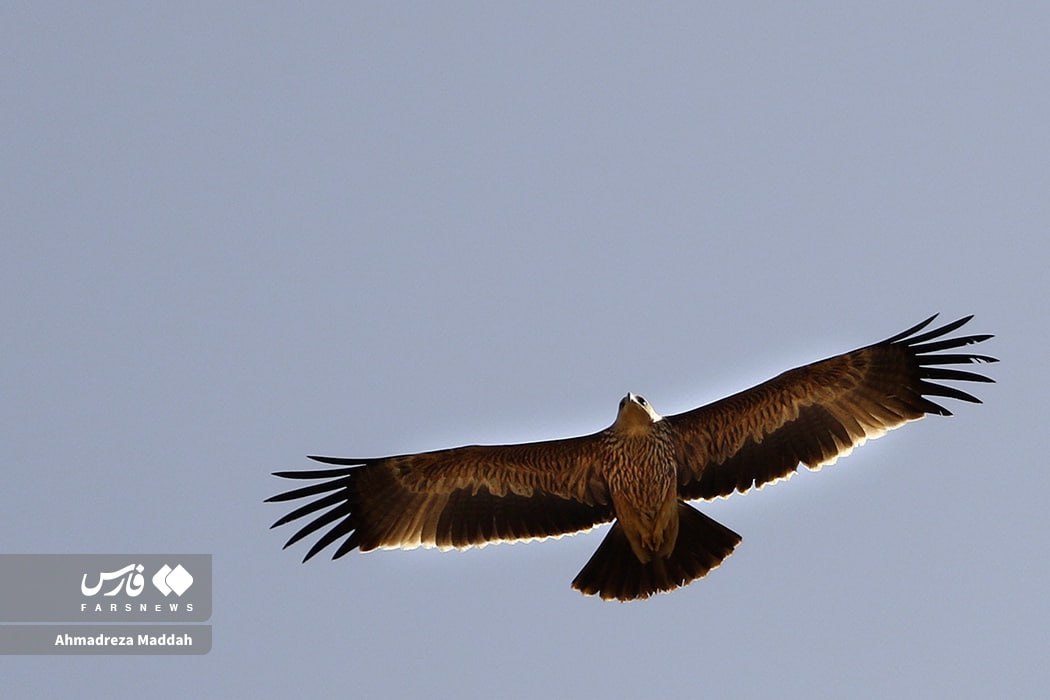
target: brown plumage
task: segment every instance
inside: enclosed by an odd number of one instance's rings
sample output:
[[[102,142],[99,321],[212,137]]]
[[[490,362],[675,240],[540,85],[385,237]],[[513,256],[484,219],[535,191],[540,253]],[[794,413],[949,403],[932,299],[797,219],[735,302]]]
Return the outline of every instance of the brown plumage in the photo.
[[[990,334],[943,338],[970,320],[971,316],[920,334],[935,316],[885,341],[791,370],[747,390],[688,412],[661,418],[642,397],[627,394],[611,427],[588,436],[516,445],[473,446],[374,459],[311,458],[338,468],[275,473],[280,477],[319,481],[272,497],[269,501],[313,499],[275,522],[274,527],[311,515],[285,546],[328,527],[307,553],[304,561],[341,539],[332,558],[339,558],[355,548],[462,548],[494,542],[540,539],[581,531],[615,520],[610,532],[573,582],[575,589],[607,599],[631,600],[674,589],[706,574],[732,552],[741,537],[693,508],[684,501],[725,496],[792,475],[801,463],[814,470],[849,453],[857,445],[928,413],[952,415],[928,397],[944,397],[979,403],[977,397],[932,380],[991,382],[986,376],[942,366],[997,361],[984,355],[941,352],[988,340]]]

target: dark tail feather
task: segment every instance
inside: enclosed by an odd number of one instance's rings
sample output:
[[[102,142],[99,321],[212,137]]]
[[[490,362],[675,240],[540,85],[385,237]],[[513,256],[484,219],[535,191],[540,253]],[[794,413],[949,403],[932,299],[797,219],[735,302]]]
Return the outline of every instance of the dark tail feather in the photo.
[[[679,531],[674,549],[668,559],[657,557],[644,565],[635,555],[619,522],[615,523],[591,558],[573,581],[572,587],[587,595],[598,595],[603,599],[617,599],[623,601],[647,598],[656,593],[671,591],[703,576],[722,562],[742,539],[739,535],[684,503],[679,503]]]

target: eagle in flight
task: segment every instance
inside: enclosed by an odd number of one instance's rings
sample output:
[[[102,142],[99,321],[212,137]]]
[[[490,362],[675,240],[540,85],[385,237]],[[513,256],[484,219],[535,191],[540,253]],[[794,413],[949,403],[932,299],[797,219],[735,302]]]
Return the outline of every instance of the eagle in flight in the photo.
[[[687,501],[727,496],[791,476],[801,463],[814,470],[852,452],[853,447],[926,414],[952,415],[930,396],[980,403],[975,396],[938,381],[992,382],[987,376],[945,366],[998,361],[994,358],[957,350],[993,337],[989,335],[948,336],[973,316],[927,330],[936,316],[881,342],[791,370],[747,390],[684,413],[661,417],[643,397],[629,393],[621,400],[615,421],[608,428],[587,436],[522,444],[478,445],[381,458],[310,457],[335,468],[275,472],[275,476],[316,482],[272,497],[270,503],[311,499],[275,522],[273,528],[307,517],[306,523],[286,542],[286,547],[318,531],[324,532],[305,555],[304,562],[339,540],[333,560],[355,549],[435,547],[443,549],[476,547],[492,542],[543,539],[583,531],[613,520],[611,529],[571,585],[584,594],[626,601],[676,589],[704,576],[730,555],[742,537],[688,505]]]

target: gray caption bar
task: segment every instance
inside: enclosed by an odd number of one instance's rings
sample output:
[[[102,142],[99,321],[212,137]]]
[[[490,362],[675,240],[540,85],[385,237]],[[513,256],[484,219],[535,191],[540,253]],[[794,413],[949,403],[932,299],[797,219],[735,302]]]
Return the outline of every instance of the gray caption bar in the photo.
[[[0,654],[51,655],[200,655],[209,653],[212,643],[212,629],[210,625],[36,625],[0,625]]]

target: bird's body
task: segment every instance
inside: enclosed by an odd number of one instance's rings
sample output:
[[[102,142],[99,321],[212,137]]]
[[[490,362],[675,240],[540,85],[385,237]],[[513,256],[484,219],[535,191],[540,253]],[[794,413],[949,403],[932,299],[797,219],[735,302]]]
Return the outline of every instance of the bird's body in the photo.
[[[783,373],[753,388],[685,413],[661,418],[644,398],[630,393],[621,400],[615,421],[606,429],[584,437],[514,445],[472,446],[375,459],[312,458],[338,468],[277,474],[282,477],[321,481],[268,499],[274,502],[317,497],[275,522],[274,527],[322,511],[290,538],[287,545],[331,525],[308,552],[306,559],[342,538],[334,559],[356,548],[471,547],[495,541],[542,539],[585,530],[603,522],[616,521],[599,547],[572,584],[582,592],[626,601],[672,590],[706,574],[734,550],[741,537],[693,508],[686,501],[724,496],[790,476],[801,463],[813,469],[831,463],[863,442],[928,413],[951,414],[926,396],[944,396],[978,403],[974,396],[931,380],[991,382],[987,377],[942,365],[996,361],[988,356],[940,352],[987,340],[989,335],[942,338],[968,321],[969,317],[921,334],[932,318],[888,340]]]
[[[611,498],[614,511],[635,555],[641,562],[646,563],[654,556],[669,557],[676,540],[678,528],[677,505],[677,472],[673,434],[669,428],[644,400],[630,393],[621,402],[616,421],[607,431],[602,443],[604,454],[599,461],[599,470]]]

